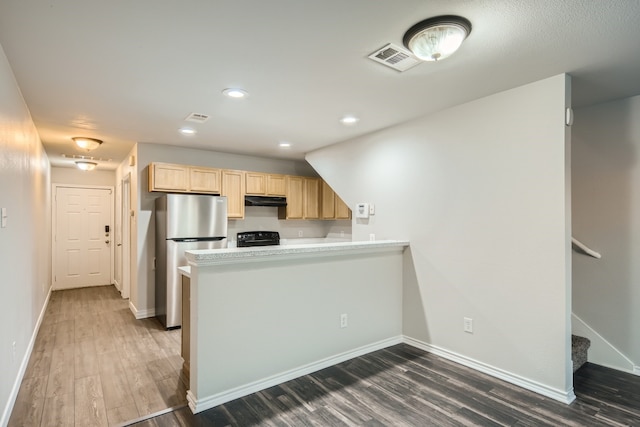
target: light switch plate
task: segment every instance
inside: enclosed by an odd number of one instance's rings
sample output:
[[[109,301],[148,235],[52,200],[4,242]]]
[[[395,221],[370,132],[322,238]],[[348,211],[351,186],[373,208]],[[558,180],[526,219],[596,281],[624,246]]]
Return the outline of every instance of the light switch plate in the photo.
[[[0,208],[0,226],[1,228],[5,228],[6,227],[7,219],[7,209],[5,208]]]

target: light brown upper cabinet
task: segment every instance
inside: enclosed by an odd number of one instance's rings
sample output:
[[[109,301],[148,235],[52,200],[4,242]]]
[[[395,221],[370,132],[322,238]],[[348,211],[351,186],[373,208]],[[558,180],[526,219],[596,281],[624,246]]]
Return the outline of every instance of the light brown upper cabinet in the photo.
[[[244,219],[244,199],[245,193],[244,188],[245,172],[237,170],[222,170],[222,188],[221,195],[227,197],[227,204],[228,218],[233,219]]]
[[[286,188],[287,206],[278,208],[278,213],[279,219],[303,219],[303,208],[304,202],[303,198],[304,178],[299,176],[286,176]]]
[[[190,177],[190,191],[195,192],[221,194],[221,171],[218,169],[195,167],[189,167]]]
[[[320,206],[321,180],[318,178],[314,178],[304,177],[303,198],[304,202],[303,207],[303,219],[320,219]]]
[[[149,191],[173,192],[207,194],[220,194],[221,190],[221,174],[220,169],[165,163],[151,163],[148,168]]]
[[[272,196],[281,196],[283,197],[287,195],[286,179],[286,175],[268,174],[267,173],[266,180],[267,195]]]
[[[151,163],[148,168],[148,177],[149,191],[164,191],[187,192],[189,184],[189,170],[188,166],[163,163]]]
[[[349,208],[325,181],[322,181],[321,208],[322,219],[351,219],[351,212]]]
[[[271,174],[252,172],[245,172],[245,182],[246,194],[253,195],[278,196],[285,197],[287,194],[286,183],[286,179],[285,175]]]
[[[246,194],[253,195],[266,195],[266,174],[262,173],[252,172],[245,172],[245,184]]]
[[[287,197],[287,206],[278,209],[278,218],[283,219],[348,219],[352,216],[350,210],[325,182],[319,178],[212,168],[158,162],[149,164],[149,191],[203,194],[219,194],[227,197],[229,219],[243,219],[245,215],[244,199],[246,194],[254,195]]]
[[[335,213],[336,211],[335,219],[352,219],[352,214],[351,210],[345,202],[336,194],[335,197]]]
[[[335,219],[335,193],[329,185],[324,181],[322,181],[322,195],[321,199],[322,201],[321,205],[322,219]]]

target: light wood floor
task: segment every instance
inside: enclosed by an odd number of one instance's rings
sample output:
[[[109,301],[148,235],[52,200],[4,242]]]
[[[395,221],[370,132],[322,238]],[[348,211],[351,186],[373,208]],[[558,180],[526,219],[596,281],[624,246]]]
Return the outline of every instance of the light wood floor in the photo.
[[[558,402],[404,344],[382,350],[371,353],[227,403],[195,415],[185,408],[135,424],[136,427],[186,426],[366,426],[370,427],[395,426],[458,426],[544,426],[555,427],[640,426],[640,377],[612,370],[588,363],[575,373],[574,382],[577,399],[569,405]]]
[[[60,291],[52,293],[8,426],[102,426],[115,425],[182,404],[186,403],[186,389],[182,371],[183,360],[180,355],[180,330],[165,331],[156,319],[135,320],[128,306],[128,300],[123,300],[113,285]]]

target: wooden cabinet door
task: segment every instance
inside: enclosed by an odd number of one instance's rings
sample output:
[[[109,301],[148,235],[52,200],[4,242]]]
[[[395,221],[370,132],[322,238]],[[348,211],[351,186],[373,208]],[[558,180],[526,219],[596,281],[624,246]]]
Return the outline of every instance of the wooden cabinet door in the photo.
[[[221,171],[218,169],[194,167],[189,167],[190,177],[190,183],[189,190],[193,192],[220,194],[221,190]]]
[[[268,174],[266,177],[266,194],[272,196],[283,196],[283,197],[287,195],[286,180],[285,175]]]
[[[338,219],[351,219],[351,211],[347,204],[342,200],[339,196],[335,195],[335,218]]]
[[[221,195],[227,197],[228,211],[228,218],[233,219],[244,219],[244,172],[236,170],[222,170],[222,188]]]
[[[286,186],[287,190],[286,194],[287,200],[287,207],[279,210],[279,219],[303,219],[303,189],[304,185],[303,181],[303,177],[295,176],[286,176]]]
[[[262,173],[250,172],[245,172],[245,188],[246,194],[259,195],[266,195],[266,175]]]
[[[304,192],[303,196],[304,200],[303,209],[303,219],[320,219],[320,179],[314,178],[310,178],[304,177]]]
[[[335,201],[336,197],[335,193],[329,185],[324,181],[322,181],[321,202],[321,219],[334,219],[336,214],[335,209],[336,205]]]
[[[188,191],[188,185],[189,175],[187,166],[163,163],[151,163],[149,166],[149,191],[163,191],[184,192]]]

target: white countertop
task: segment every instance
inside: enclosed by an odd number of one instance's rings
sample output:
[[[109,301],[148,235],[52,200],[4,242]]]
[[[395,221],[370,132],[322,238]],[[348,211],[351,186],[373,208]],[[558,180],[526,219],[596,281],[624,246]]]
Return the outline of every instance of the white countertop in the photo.
[[[191,267],[189,266],[182,266],[178,267],[179,274],[181,274],[189,278],[191,277]]]
[[[189,250],[185,252],[186,257],[190,264],[203,265],[221,264],[254,261],[264,261],[274,258],[300,258],[323,255],[334,255],[338,253],[361,252],[372,252],[388,250],[395,248],[400,249],[409,245],[409,241],[387,240],[366,241],[288,245],[241,248],[212,249],[208,250]]]

